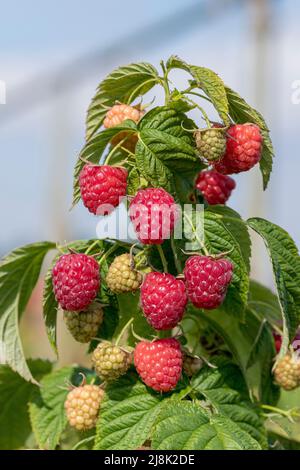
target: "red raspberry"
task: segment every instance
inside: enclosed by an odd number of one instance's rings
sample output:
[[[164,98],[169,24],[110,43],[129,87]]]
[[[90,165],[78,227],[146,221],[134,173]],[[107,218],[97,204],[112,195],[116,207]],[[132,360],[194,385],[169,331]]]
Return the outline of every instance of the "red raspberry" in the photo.
[[[233,272],[233,265],[228,259],[215,259],[212,257],[206,256],[194,255],[187,260],[185,265],[184,272],[188,297],[189,299],[196,307],[206,309],[214,309],[221,305],[226,295],[227,288],[231,281]]]
[[[171,390],[175,387],[181,376],[183,359],[180,344],[175,338],[167,338],[165,339],[160,339],[152,342],[144,341],[137,344],[134,353],[134,363],[138,373],[145,384],[155,390],[161,392],[167,392]]]
[[[99,266],[97,262],[93,257],[82,254],[67,254],[60,257],[53,268],[52,275],[53,286],[56,299],[59,303],[62,309],[72,311],[77,311],[85,309],[96,297],[100,284]]]
[[[196,187],[203,195],[208,204],[212,205],[219,204],[225,204],[229,198],[233,189],[237,186],[234,180],[228,176],[220,174],[216,171],[212,170],[207,170],[199,173],[196,182]]]
[[[282,340],[282,336],[279,334],[275,332],[273,332],[273,334],[275,345],[276,353],[278,354],[281,348]]]
[[[127,181],[127,172],[124,168],[116,167],[112,167],[107,165],[99,166],[90,164],[86,164],[81,171],[79,178],[79,182],[82,199],[85,207],[92,213],[96,215],[104,215],[109,213],[120,204],[120,199],[126,195]]]
[[[172,196],[162,188],[148,188],[143,190],[139,190],[130,203],[129,214],[132,221],[139,240],[144,244],[162,244],[165,239],[169,238],[178,217],[178,208]]]
[[[147,274],[141,288],[141,303],[143,311],[150,325],[157,330],[165,330],[173,328],[181,321],[187,302],[187,295],[185,289],[185,285],[183,281],[176,278],[170,274],[167,274],[156,272]]]
[[[232,125],[228,131],[228,135],[225,156],[217,163],[214,166],[217,171],[224,174],[238,173],[249,170],[258,163],[261,157],[262,147],[262,140],[263,140],[260,129],[257,125],[253,124]]]

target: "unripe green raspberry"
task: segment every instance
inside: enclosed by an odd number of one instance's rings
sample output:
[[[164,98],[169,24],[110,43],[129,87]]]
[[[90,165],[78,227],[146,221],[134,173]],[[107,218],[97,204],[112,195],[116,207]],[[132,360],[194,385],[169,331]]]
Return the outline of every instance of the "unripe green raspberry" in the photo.
[[[97,302],[94,302],[88,306],[86,310],[77,312],[71,311],[64,311],[64,320],[68,329],[76,341],[82,343],[86,343],[90,342],[93,338],[97,336],[98,329],[102,323],[103,319],[103,311],[101,307]]]
[[[300,386],[300,358],[297,353],[288,353],[280,360],[276,366],[274,373],[275,380],[279,386],[288,391],[292,390]]]
[[[203,364],[203,361],[198,357],[194,357],[188,354],[184,354],[183,365],[183,369],[186,374],[190,377],[191,377],[197,373],[201,368]]]
[[[96,426],[97,418],[99,413],[100,405],[104,395],[104,391],[96,385],[84,385],[75,388],[69,392],[64,405],[68,421],[70,425],[80,431],[91,429]]]
[[[142,274],[132,268],[131,263],[131,259],[130,254],[126,253],[115,258],[109,268],[108,273],[106,277],[106,281],[107,285],[111,291],[118,294],[122,293],[131,292],[137,290],[140,286],[142,282]]]
[[[119,347],[114,345],[109,342],[101,342],[94,351],[92,357],[92,362],[96,372],[99,377],[106,381],[112,381],[117,379],[122,375],[126,373],[132,361],[132,354],[125,351]]]
[[[196,145],[200,155],[200,157],[209,162],[215,162],[221,159],[224,154],[226,150],[226,134],[224,128],[209,128],[205,129],[200,129],[195,132],[195,137]]]

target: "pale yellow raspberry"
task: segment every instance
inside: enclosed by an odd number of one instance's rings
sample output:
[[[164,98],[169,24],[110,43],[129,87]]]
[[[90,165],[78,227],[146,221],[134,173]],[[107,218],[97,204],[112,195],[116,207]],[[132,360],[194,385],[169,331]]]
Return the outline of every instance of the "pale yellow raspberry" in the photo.
[[[85,385],[74,388],[70,391],[65,402],[65,409],[68,421],[70,425],[80,431],[91,429],[95,427],[99,413],[100,405],[104,395],[104,391],[96,385]]]

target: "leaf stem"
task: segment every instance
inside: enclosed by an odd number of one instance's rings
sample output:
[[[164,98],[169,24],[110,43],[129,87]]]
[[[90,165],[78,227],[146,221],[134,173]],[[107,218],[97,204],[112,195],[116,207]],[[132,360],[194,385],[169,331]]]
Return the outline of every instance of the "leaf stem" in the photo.
[[[179,259],[177,250],[175,245],[175,241],[173,236],[172,235],[170,240],[171,244],[171,247],[174,257],[175,264],[178,274],[182,273],[182,267],[180,259]]]
[[[192,100],[188,98],[186,98],[187,101],[197,107],[200,111],[201,112],[208,127],[211,127],[211,123],[207,114],[203,108]]]
[[[95,435],[94,435],[83,439],[77,443],[76,443],[72,449],[72,450],[76,450],[82,446],[84,444],[92,441],[93,439],[94,441]]]
[[[161,79],[161,83],[164,89],[165,93],[165,106],[169,103],[170,99],[170,92],[168,76],[168,72],[163,61],[161,61],[160,64],[163,71],[163,78]]]
[[[163,267],[164,272],[167,273],[168,273],[168,264],[163,250],[161,245],[156,245],[158,251]]]
[[[126,141],[127,137],[126,137],[120,141],[117,145],[113,147],[114,148],[110,151],[105,160],[105,165],[108,165],[112,157],[121,146],[122,148],[123,143]]]
[[[149,83],[153,81],[155,82],[158,80],[155,78],[150,78],[144,82],[140,83],[132,92],[129,97],[126,101],[126,104],[130,104],[138,95],[136,95],[137,91],[141,89],[144,86]]]
[[[263,409],[270,411],[274,413],[279,414],[287,418],[291,421],[293,421],[293,415],[296,417],[300,416],[300,412],[294,409],[291,409],[287,411],[270,405],[266,405],[262,404],[261,407]]]
[[[98,245],[99,241],[99,239],[97,239],[97,240],[93,242],[85,252],[85,255],[87,255],[91,252],[94,247]]]
[[[114,243],[103,255],[98,262],[99,265],[118,248],[118,247],[117,243]]]

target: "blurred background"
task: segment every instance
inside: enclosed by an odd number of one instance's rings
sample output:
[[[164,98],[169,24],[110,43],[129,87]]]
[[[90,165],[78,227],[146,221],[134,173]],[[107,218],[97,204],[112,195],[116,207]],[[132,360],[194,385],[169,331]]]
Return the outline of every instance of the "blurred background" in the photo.
[[[96,237],[96,220],[79,204],[71,213],[72,177],[74,162],[84,142],[84,125],[86,109],[98,83],[115,67],[135,61],[148,61],[158,66],[161,58],[166,59],[172,54],[177,54],[189,63],[206,66],[217,72],[224,81],[243,96],[265,116],[271,130],[276,156],[274,169],[268,189],[264,194],[258,167],[249,173],[236,176],[237,186],[229,204],[245,217],[260,216],[267,218],[284,227],[300,247],[299,214],[298,202],[300,161],[297,156],[298,151],[300,107],[295,96],[295,87],[300,86],[299,53],[300,32],[299,27],[300,2],[291,0],[182,0],[142,2],[138,0],[100,2],[96,0],[22,0],[1,1],[0,55],[0,81],[6,83],[6,104],[0,104],[1,211],[0,252],[1,256],[17,246],[40,240],[60,241]],[[22,322],[26,351],[31,355],[51,356],[41,319],[41,283],[35,291]],[[273,287],[272,275],[262,243],[254,237],[253,277]],[[63,362],[78,361],[85,362],[84,349],[73,342],[60,324],[60,340]],[[184,79],[178,74],[178,82]]]

